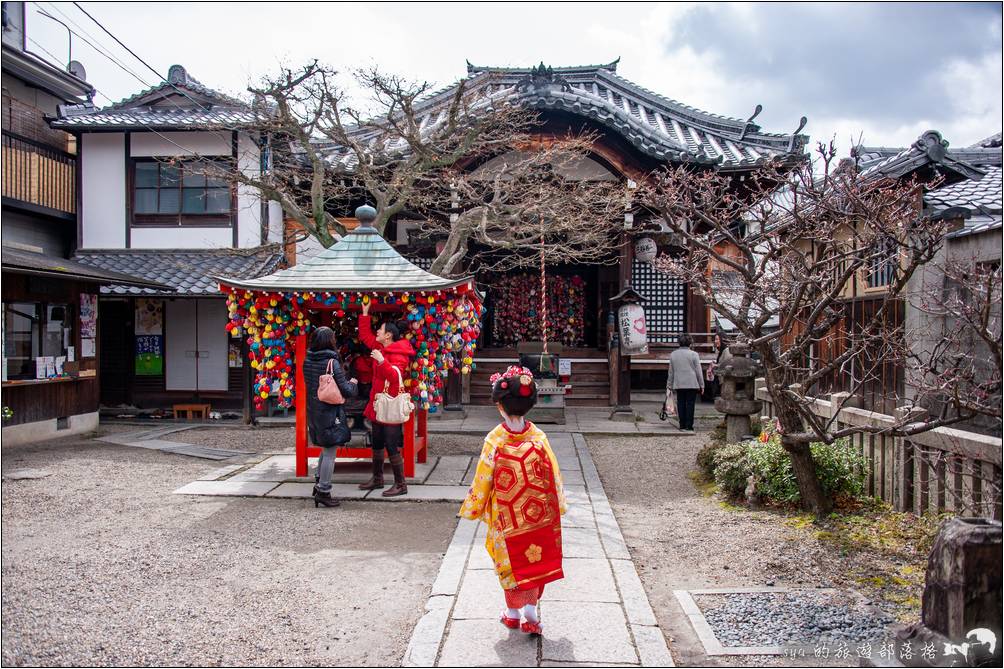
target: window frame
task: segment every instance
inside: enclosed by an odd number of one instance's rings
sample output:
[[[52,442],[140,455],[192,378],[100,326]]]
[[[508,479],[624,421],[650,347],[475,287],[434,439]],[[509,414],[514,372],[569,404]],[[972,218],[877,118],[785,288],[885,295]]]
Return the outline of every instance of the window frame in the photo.
[[[60,321],[65,327],[68,322],[71,331],[70,340],[74,342],[72,346],[76,347],[76,337],[80,328],[75,305],[66,301],[47,301],[26,299],[22,300],[3,300],[2,307],[4,314],[4,331],[0,335],[6,338],[8,309],[14,305],[21,305],[30,304],[34,306],[38,324],[37,330],[33,333],[31,342],[33,351],[38,353],[30,358],[33,364],[40,357],[46,357],[46,338],[50,316],[51,307],[60,307],[64,309],[64,318]],[[7,381],[15,382],[32,381],[51,381],[66,377],[64,368],[64,377],[41,379],[37,379],[37,372],[35,366],[29,366],[28,372],[14,376],[6,369]],[[11,357],[4,341],[5,354],[4,365]],[[78,349],[74,360],[79,360],[80,353]],[[61,350],[65,353],[67,347],[63,346]],[[60,337],[64,336],[60,328]],[[59,357],[58,354],[51,357]]]
[[[228,228],[234,225],[234,218],[237,206],[235,186],[231,183],[226,186],[229,196],[229,206],[225,212],[184,212],[184,202],[186,165],[195,165],[207,162],[222,162],[229,157],[219,156],[211,158],[134,157],[130,159],[129,175],[129,200],[131,225],[135,227],[213,227]],[[159,164],[173,163],[179,169],[177,182],[178,202],[178,213],[149,213],[137,211],[137,195],[139,190],[152,188],[137,185],[137,175],[140,165]],[[158,194],[163,190],[171,190],[161,185],[159,166],[157,184],[154,188]],[[204,185],[187,187],[193,189],[201,188],[206,195],[212,187]],[[220,191],[225,188],[217,187]]]

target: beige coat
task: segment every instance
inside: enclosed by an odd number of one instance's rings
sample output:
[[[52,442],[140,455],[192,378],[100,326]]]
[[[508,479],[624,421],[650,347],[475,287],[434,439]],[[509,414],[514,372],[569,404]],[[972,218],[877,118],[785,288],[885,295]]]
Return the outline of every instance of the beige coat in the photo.
[[[705,382],[698,353],[687,347],[681,347],[671,353],[668,371],[667,388],[672,390],[689,389],[697,389],[703,392]]]

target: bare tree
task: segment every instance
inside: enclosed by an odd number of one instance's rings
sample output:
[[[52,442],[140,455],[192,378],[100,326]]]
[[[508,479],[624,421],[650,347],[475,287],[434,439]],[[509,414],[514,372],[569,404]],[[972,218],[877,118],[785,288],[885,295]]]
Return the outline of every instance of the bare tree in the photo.
[[[445,247],[431,266],[434,273],[446,275],[454,273],[465,258],[474,270],[501,272],[540,264],[585,263],[600,264],[617,260],[617,233],[623,218],[625,190],[618,181],[591,181],[574,177],[574,166],[586,156],[595,137],[586,135],[544,142],[520,143],[521,149],[512,151],[476,170],[448,168],[440,174],[440,189],[449,188],[449,194],[442,193],[427,205],[431,211],[444,200],[451,203],[451,210],[437,212],[423,226],[422,234],[445,238]]]
[[[263,196],[280,202],[286,214],[296,220],[304,232],[328,247],[345,231],[332,214],[363,198],[374,203],[379,213],[374,225],[382,232],[392,218],[405,214],[429,219],[419,232],[447,240],[432,270],[443,275],[456,271],[472,244],[482,250],[504,250],[526,260],[522,250],[540,254],[542,226],[547,242],[543,247],[549,259],[590,260],[609,253],[611,224],[618,220],[615,204],[618,186],[607,183],[572,182],[555,173],[554,164],[587,151],[589,137],[540,139],[537,114],[513,101],[511,93],[495,91],[489,80],[461,80],[455,87],[436,94],[429,82],[413,82],[372,69],[354,71],[352,87],[339,87],[340,73],[314,62],[296,70],[285,68],[249,91],[254,95],[261,133],[272,138],[270,170],[258,175],[235,172],[234,181],[257,188]],[[494,171],[476,170],[478,164],[508,153],[511,158]],[[348,88],[362,93],[348,95]]]
[[[675,233],[683,253],[658,257],[658,268],[688,283],[722,317],[732,322],[762,360],[767,389],[774,401],[782,433],[782,442],[791,459],[804,507],[823,515],[833,508],[818,479],[810,449],[811,441],[831,443],[840,438],[868,432],[905,436],[965,419],[970,411],[932,418],[912,410],[898,412],[892,427],[837,424],[836,413],[867,385],[876,382],[883,367],[917,365],[905,340],[901,317],[907,286],[915,272],[933,259],[943,240],[946,222],[919,217],[919,185],[862,180],[853,169],[836,169],[834,145],[819,145],[818,174],[808,161],[792,168],[777,162],[767,163],[740,184],[723,174],[678,167],[656,173],[634,193],[637,200]],[[834,380],[846,394],[835,394],[832,416],[820,416],[813,410],[816,400]],[[870,287],[870,308],[851,314],[853,285]]]

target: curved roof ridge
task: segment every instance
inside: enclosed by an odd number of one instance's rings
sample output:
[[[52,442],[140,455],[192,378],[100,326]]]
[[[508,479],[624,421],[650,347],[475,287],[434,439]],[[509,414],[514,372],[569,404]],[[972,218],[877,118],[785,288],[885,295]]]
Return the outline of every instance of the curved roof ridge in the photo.
[[[560,73],[584,73],[601,69],[609,71],[615,72],[620,60],[620,56],[614,60],[605,64],[599,64],[572,66],[548,66],[553,72]],[[528,74],[537,67],[545,66],[542,60],[539,65],[526,67],[508,67],[480,66],[472,64],[468,59],[466,62],[468,74],[472,74],[486,72],[491,72],[521,74]]]

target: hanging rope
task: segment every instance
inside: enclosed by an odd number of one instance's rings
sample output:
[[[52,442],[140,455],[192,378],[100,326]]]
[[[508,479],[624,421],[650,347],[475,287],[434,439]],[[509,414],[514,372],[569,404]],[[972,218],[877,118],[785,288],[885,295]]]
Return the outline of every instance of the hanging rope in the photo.
[[[540,217],[541,227],[541,237],[540,268],[541,282],[540,291],[542,323],[542,333],[543,353],[547,354],[548,350],[547,306],[546,291],[545,250],[544,223],[543,216]]]

